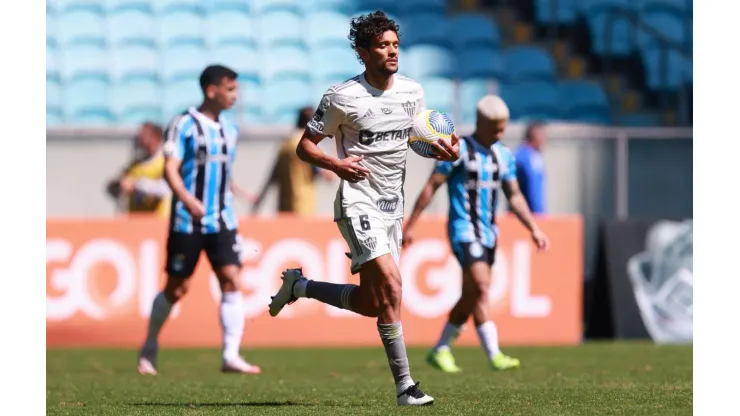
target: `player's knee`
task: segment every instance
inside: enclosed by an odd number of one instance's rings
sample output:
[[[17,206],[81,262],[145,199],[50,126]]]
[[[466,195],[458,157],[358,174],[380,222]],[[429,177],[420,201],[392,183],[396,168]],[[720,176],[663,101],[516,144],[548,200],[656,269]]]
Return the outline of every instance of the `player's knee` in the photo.
[[[176,303],[181,299],[188,293],[190,284],[190,279],[185,279],[169,277],[167,283],[163,292],[166,298],[172,303]]]
[[[232,292],[240,290],[239,279],[239,268],[235,266],[225,266],[216,271],[216,275],[222,292]]]
[[[489,286],[488,282],[477,282],[473,286],[473,290],[472,297],[476,305],[477,304],[487,301],[488,296]]]
[[[390,279],[384,279],[378,286],[379,308],[384,309],[390,308],[394,309],[400,307],[402,296],[402,287],[400,281],[392,278]]]

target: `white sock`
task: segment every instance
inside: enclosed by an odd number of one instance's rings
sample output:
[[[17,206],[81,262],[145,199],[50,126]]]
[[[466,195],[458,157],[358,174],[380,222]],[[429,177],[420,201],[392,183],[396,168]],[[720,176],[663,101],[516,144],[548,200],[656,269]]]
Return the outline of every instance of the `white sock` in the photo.
[[[161,291],[154,299],[151,311],[146,341],[145,341],[143,349],[151,351],[158,349],[158,335],[171,310],[172,306]]]
[[[225,363],[238,357],[244,326],[244,318],[242,293],[239,290],[234,292],[227,292],[223,294],[220,306],[220,317],[223,334],[223,349],[222,356]]]
[[[437,352],[442,349],[449,349],[454,342],[458,337],[462,329],[462,326],[458,326],[449,322],[447,322],[444,327],[442,333],[438,342],[434,348]]]
[[[309,280],[307,279],[300,279],[294,284],[293,291],[293,295],[300,298],[301,297],[306,297],[306,290],[307,284]]]
[[[482,347],[489,360],[494,358],[500,351],[498,341],[497,327],[493,321],[487,321],[477,327],[477,331],[480,341]]]

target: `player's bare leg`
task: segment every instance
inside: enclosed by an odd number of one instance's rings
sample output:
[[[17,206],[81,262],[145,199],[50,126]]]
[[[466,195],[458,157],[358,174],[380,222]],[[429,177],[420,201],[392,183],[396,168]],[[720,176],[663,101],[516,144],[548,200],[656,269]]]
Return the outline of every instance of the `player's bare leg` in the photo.
[[[247,362],[239,355],[239,351],[244,329],[243,301],[239,283],[239,267],[235,265],[226,265],[215,270],[222,294],[221,304],[219,309],[223,338],[222,361],[222,371],[230,373],[261,374],[261,368]]]
[[[138,372],[143,375],[157,375],[156,365],[158,350],[158,337],[161,330],[169,315],[172,308],[188,291],[190,283],[189,278],[185,278],[168,276],[166,284],[164,288],[155,298],[152,306],[146,339],[139,353],[138,364]]]

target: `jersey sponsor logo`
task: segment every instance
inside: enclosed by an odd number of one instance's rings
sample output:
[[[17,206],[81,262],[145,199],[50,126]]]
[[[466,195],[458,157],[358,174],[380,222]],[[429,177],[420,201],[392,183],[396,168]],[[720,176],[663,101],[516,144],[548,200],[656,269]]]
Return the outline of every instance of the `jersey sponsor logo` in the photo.
[[[416,114],[416,110],[417,106],[416,103],[410,102],[412,101],[407,101],[406,103],[402,104],[402,106],[404,110],[409,117],[414,117]]]
[[[199,149],[196,153],[195,158],[197,164],[202,166],[208,162],[227,163],[229,162],[229,156],[221,153],[213,155],[208,154],[207,150],[203,149]]]
[[[385,107],[380,109],[383,114],[388,115],[392,113],[393,109],[389,107]]]
[[[394,213],[398,207],[399,197],[394,197],[392,198],[385,198],[378,200],[376,204],[378,208],[381,212],[388,213]]]
[[[391,141],[406,141],[410,138],[411,128],[407,128],[402,130],[394,130],[382,132],[374,132],[367,130],[360,130],[359,135],[359,142],[364,145],[370,145],[376,142]]]
[[[464,182],[464,188],[466,191],[475,190],[486,190],[490,189],[493,190],[498,189],[499,186],[497,181],[493,180],[484,180],[482,181],[474,179],[469,179]]]

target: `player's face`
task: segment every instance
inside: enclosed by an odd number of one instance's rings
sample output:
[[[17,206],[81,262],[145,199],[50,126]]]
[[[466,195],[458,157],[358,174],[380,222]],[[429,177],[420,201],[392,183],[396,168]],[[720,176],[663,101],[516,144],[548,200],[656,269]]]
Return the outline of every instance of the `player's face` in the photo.
[[[219,84],[220,85],[212,85],[208,87],[208,97],[219,105],[222,109],[227,110],[231,108],[236,101],[238,94],[238,82],[234,79],[223,78]]]
[[[394,74],[398,71],[399,43],[398,35],[393,31],[388,30],[373,40],[369,50],[361,52],[361,56],[366,64],[366,68],[375,70],[386,76]],[[365,52],[366,56],[362,56],[362,52]]]
[[[488,138],[494,142],[498,141],[502,138],[508,123],[508,120],[485,120],[481,125],[483,131],[482,133],[484,137]]]

